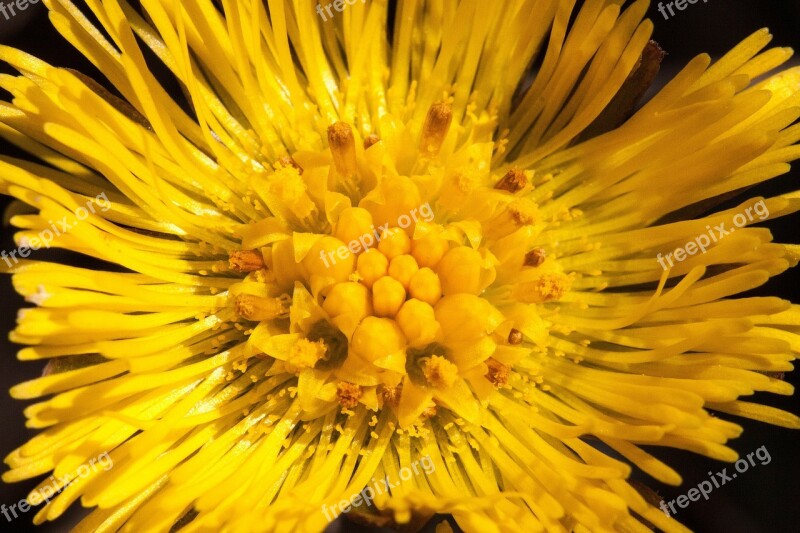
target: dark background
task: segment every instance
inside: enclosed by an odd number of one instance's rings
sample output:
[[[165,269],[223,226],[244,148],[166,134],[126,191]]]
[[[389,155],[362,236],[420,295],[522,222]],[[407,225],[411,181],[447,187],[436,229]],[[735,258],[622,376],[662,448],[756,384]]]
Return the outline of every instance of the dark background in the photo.
[[[712,492],[709,501],[694,502],[676,517],[693,530],[700,532],[772,532],[797,530],[800,522],[800,491],[799,432],[738,419],[745,429],[743,436],[731,444],[742,456],[765,445],[772,459],[769,465],[752,467],[737,479]],[[800,48],[800,0],[708,0],[700,1],[666,20],[656,9],[658,2],[653,2],[649,15],[656,25],[654,37],[668,53],[658,83],[662,83],[691,57],[703,51],[718,56],[760,27],[769,27],[775,36],[773,45]],[[0,44],[10,44],[56,65],[76,68],[104,82],[94,68],[57,35],[47,21],[44,6],[39,2],[7,21],[0,13]],[[6,392],[12,385],[41,375],[42,363],[18,363],[13,356],[17,349],[0,334],[0,456],[5,456],[32,435],[24,426],[23,403],[12,400]],[[677,488],[663,486],[643,476],[637,478],[649,484],[667,501],[676,498],[724,467],[733,472],[732,466],[681,451],[654,449],[653,453],[675,467],[684,476],[684,484]],[[17,309],[26,305],[12,290],[9,276],[0,276],[0,332],[9,332],[13,327]],[[760,295],[780,295],[800,303],[797,272],[787,272],[753,293]],[[797,189],[800,172],[796,168],[792,173],[750,191],[750,195],[773,195]],[[796,216],[768,223],[777,241],[798,243],[797,228],[798,220]],[[0,483],[0,503],[8,505],[23,499],[35,485],[34,481],[11,485]],[[67,531],[80,519],[82,510],[74,505],[70,513],[54,524],[47,524],[37,529],[41,533]],[[800,404],[797,396],[788,398],[761,394],[754,400],[798,413]],[[10,524],[0,515],[0,531],[29,531],[34,510]],[[6,226],[0,228],[0,250],[13,250],[12,231]],[[331,531],[368,531],[348,522],[333,525]],[[800,380],[796,371],[786,378],[797,387]],[[0,153],[15,153],[11,147],[0,144]],[[58,259],[58,255],[45,256],[39,253],[39,259]],[[0,202],[0,212],[7,206],[4,197]],[[0,64],[0,73],[9,71]]]

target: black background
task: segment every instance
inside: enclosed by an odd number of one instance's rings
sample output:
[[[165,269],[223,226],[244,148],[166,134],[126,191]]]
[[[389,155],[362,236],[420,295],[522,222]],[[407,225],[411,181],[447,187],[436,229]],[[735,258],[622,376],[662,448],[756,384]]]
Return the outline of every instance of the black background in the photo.
[[[744,435],[731,444],[742,456],[764,445],[773,459],[767,466],[757,465],[711,494],[709,502],[701,500],[680,511],[677,518],[697,532],[772,532],[797,530],[800,522],[799,481],[800,432],[738,419],[745,429]],[[662,84],[691,57],[703,51],[718,56],[760,27],[769,27],[775,36],[772,45],[800,48],[800,1],[700,0],[667,20],[656,10],[657,2],[653,2],[649,15],[656,25],[654,37],[668,53],[658,84]],[[75,68],[102,80],[94,68],[57,35],[49,24],[42,3],[37,3],[7,22],[0,13],[0,44],[10,44],[56,65]],[[684,476],[684,484],[677,488],[663,486],[644,477],[636,477],[652,486],[666,500],[674,499],[707,478],[709,471],[716,472],[725,467],[731,472],[732,466],[680,451],[654,449],[653,453],[675,467]],[[0,455],[5,456],[33,434],[24,427],[23,403],[12,400],[6,392],[0,392]],[[17,348],[6,341],[4,333],[0,334],[0,391],[7,391],[13,384],[33,378],[41,373],[42,363],[20,363],[13,358]],[[0,332],[7,332],[13,328],[17,309],[26,305],[12,290],[9,276],[0,276]],[[800,303],[797,273],[789,271],[753,293],[760,295],[779,295]],[[792,173],[750,191],[751,195],[773,195],[797,189],[800,172],[795,169]],[[797,228],[798,216],[769,222],[776,241],[798,243]],[[9,505],[22,499],[35,485],[34,481],[10,485],[0,483],[0,504]],[[74,505],[71,511],[54,524],[46,524],[36,530],[41,532],[66,531],[78,521],[83,511]],[[760,394],[755,400],[798,413],[800,404],[797,396],[788,398]],[[0,531],[28,531],[34,511],[9,524],[0,515]],[[14,249],[11,229],[4,226],[0,231],[0,250]],[[340,522],[331,527],[332,531],[367,531],[359,526]],[[16,153],[8,145],[0,144],[0,154]],[[796,372],[786,377],[796,387],[800,381]],[[47,256],[39,254],[39,259],[59,259],[58,254]],[[6,207],[8,201],[0,199],[0,211]],[[0,72],[9,72],[1,64]]]

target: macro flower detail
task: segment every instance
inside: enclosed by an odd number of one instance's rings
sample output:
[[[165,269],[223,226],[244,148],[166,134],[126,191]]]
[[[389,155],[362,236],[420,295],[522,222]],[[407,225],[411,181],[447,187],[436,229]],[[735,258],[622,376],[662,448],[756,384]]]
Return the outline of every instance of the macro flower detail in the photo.
[[[766,49],[772,36],[759,30],[715,63],[699,55],[637,111],[629,113],[660,60],[644,1],[589,0],[574,14],[574,2],[553,0],[357,1],[329,21],[316,14],[317,1],[149,0],[136,8],[122,0],[90,1],[91,18],[68,0],[48,1],[51,21],[105,76],[106,85],[3,46],[0,58],[21,73],[0,78],[12,101],[0,103],[0,136],[29,152],[37,162],[0,156],[0,191],[31,207],[12,217],[20,250],[61,219],[68,230],[48,243],[99,260],[90,268],[21,258],[0,265],[32,307],[21,311],[13,335],[22,361],[48,361],[44,376],[12,388],[14,398],[42,400],[25,410],[29,426],[42,431],[7,457],[7,483],[54,473],[60,493],[37,508],[36,523],[57,519],[75,501],[93,509],[77,531],[322,531],[348,501],[380,478],[390,486],[359,509],[362,519],[414,523],[438,513],[451,514],[464,531],[669,531],[686,531],[627,480],[635,468],[664,483],[681,484],[681,474],[646,451],[647,446],[674,447],[730,462],[739,458],[727,442],[741,434],[735,415],[800,429],[798,416],[740,399],[761,391],[789,395],[794,389],[772,374],[789,371],[800,346],[800,309],[781,298],[736,297],[797,264],[798,247],[773,242],[769,230],[737,222],[742,212],[786,216],[800,209],[798,193],[746,200],[737,207],[685,216],[684,208],[717,199],[785,173],[800,153],[800,68],[773,72],[792,56],[787,48]],[[734,229],[699,253],[686,243],[718,226]],[[104,453],[114,466],[78,475],[79,467]],[[657,257],[686,244],[683,256],[663,269]],[[154,61],[165,65],[180,91],[155,76]]]

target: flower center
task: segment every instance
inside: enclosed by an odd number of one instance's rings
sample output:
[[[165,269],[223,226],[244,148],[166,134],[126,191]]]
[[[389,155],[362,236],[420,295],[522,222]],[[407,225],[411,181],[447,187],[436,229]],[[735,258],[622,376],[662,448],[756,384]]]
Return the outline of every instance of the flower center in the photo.
[[[486,144],[468,145],[457,153],[448,134],[452,117],[448,104],[435,104],[418,128],[419,144],[409,147],[406,134],[385,141],[372,134],[359,143],[352,127],[340,122],[328,128],[328,152],[304,153],[279,161],[273,173],[254,179],[253,187],[272,215],[242,230],[243,251],[232,253],[228,269],[248,275],[236,290],[235,309],[242,319],[261,322],[251,333],[250,344],[298,376],[298,396],[312,395],[311,409],[316,401],[336,401],[347,410],[360,403],[374,409],[391,406],[403,427],[432,414],[440,404],[467,416],[472,401],[509,382],[512,364],[526,356],[547,334],[547,326],[538,314],[538,306],[562,297],[570,281],[541,247],[534,246],[540,217],[538,205],[526,195],[531,189],[531,173],[513,169],[491,176],[491,151]]]

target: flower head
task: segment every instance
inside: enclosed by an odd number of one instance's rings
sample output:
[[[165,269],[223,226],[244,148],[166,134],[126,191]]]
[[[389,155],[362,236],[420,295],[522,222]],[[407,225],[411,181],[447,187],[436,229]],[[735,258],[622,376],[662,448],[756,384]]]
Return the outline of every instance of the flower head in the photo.
[[[115,265],[93,269],[27,260],[10,266],[16,289],[39,307],[25,311],[11,337],[23,345],[20,360],[52,360],[49,374],[11,390],[20,399],[47,397],[26,411],[30,426],[44,431],[7,457],[7,482],[49,473],[71,474],[91,458],[107,451],[115,467],[76,478],[38,512],[36,522],[55,519],[75,500],[96,509],[81,526],[85,530],[144,530],[319,531],[378,478],[388,481],[360,510],[402,523],[439,512],[452,514],[465,531],[640,531],[646,521],[666,531],[684,530],[625,481],[634,467],[665,483],[680,484],[680,475],[640,446],[672,446],[730,462],[738,457],[725,443],[742,431],[719,412],[800,428],[797,416],[738,399],[760,390],[791,395],[791,386],[766,374],[791,370],[798,343],[798,308],[778,298],[734,298],[797,263],[797,248],[772,242],[769,231],[738,223],[740,213],[790,214],[800,207],[796,194],[746,201],[736,208],[667,223],[671,212],[780,175],[798,155],[800,70],[788,70],[751,83],[789,58],[788,49],[763,50],[771,36],[760,30],[716,63],[700,55],[636,113],[608,129],[622,95],[653,66],[652,24],[643,18],[648,2],[587,1],[567,32],[573,3],[552,0],[415,2],[358,1],[333,20],[322,20],[311,2],[147,1],[140,11],[121,0],[90,3],[98,28],[68,0],[49,1],[54,25],[101,70],[122,100],[75,72],[54,67],[14,49],[0,48],[0,57],[23,74],[0,78],[14,100],[0,104],[0,135],[28,150],[40,163],[0,157],[0,191],[35,207],[38,213],[14,217],[20,240],[37,238],[62,216],[71,228],[51,243]],[[165,89],[148,66],[155,56],[180,83],[183,99]],[[531,84],[524,83],[529,65],[538,57],[541,66]],[[424,460],[431,467],[401,475]],[[79,217],[81,206],[103,207]]]

